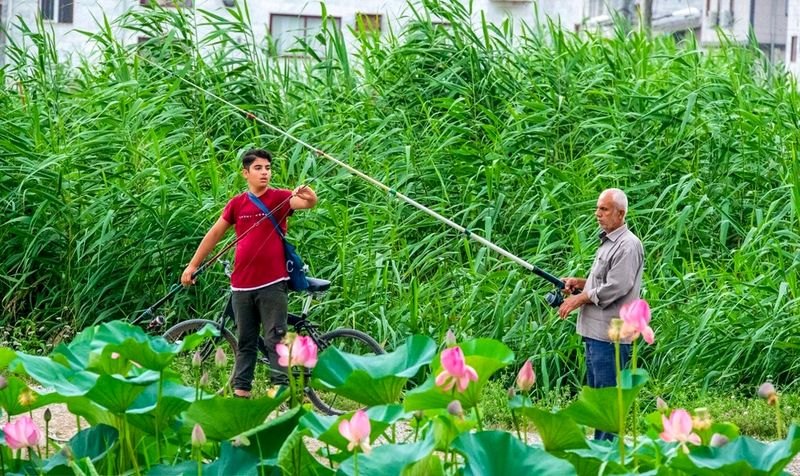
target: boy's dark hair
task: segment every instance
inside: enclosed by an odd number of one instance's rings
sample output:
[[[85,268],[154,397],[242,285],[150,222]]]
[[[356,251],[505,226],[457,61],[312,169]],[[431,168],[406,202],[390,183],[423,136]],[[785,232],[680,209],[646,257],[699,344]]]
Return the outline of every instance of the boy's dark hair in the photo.
[[[267,159],[271,164],[272,160],[272,155],[269,151],[262,149],[250,149],[245,152],[242,158],[242,165],[244,169],[249,169],[250,165],[258,158]]]

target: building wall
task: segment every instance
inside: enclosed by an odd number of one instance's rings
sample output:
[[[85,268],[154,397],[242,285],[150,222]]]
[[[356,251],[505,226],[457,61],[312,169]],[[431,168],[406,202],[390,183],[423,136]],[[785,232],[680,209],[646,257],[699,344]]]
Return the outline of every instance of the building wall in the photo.
[[[569,30],[582,19],[580,8],[584,0],[519,0],[513,1],[491,0],[473,0],[473,25],[480,26],[482,10],[488,22],[499,23],[508,18],[531,25],[535,23],[537,10],[541,21],[549,16]],[[139,0],[74,0],[74,21],[68,24],[47,20],[46,25],[54,31],[58,49],[65,57],[75,52],[91,54],[90,45],[85,36],[74,30],[98,31],[97,23],[104,15],[112,20],[132,8],[139,8]],[[356,13],[381,15],[381,29],[387,31],[390,21],[395,32],[407,20],[408,8],[406,0],[326,0],[327,15],[340,18],[345,38],[350,42],[355,41],[349,27],[356,27]],[[256,37],[262,37],[269,32],[271,14],[320,16],[322,10],[318,1],[274,0],[247,0]],[[39,10],[39,0],[1,0],[8,11],[8,3],[13,2],[13,17],[19,16],[32,25]],[[194,7],[227,16],[227,10],[222,0],[194,0]],[[137,41],[137,33],[115,30],[115,37],[127,43]],[[21,41],[19,33],[12,30],[11,35],[15,40]],[[6,24],[10,18],[4,12]],[[0,65],[3,59],[0,51]]]
[[[796,78],[800,78],[800,1],[794,0],[790,0],[787,15],[786,42],[785,62],[787,69],[793,73]],[[794,61],[792,61],[792,38],[796,38],[796,48]]]

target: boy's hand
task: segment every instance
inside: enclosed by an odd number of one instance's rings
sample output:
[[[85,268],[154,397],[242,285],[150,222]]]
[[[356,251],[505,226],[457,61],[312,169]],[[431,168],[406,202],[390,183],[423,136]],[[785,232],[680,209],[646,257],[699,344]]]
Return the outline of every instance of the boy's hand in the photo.
[[[197,266],[191,265],[191,264],[186,267],[181,276],[181,284],[185,286],[195,285],[195,279],[192,278],[192,274],[197,270]]]

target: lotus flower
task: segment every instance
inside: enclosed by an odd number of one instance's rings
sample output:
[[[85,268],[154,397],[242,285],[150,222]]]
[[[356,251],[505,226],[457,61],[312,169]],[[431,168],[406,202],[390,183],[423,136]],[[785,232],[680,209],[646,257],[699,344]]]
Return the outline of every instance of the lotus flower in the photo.
[[[350,420],[345,419],[340,422],[338,429],[340,434],[349,441],[347,448],[349,452],[358,447],[365,453],[371,452],[370,441],[369,443],[371,428],[370,421],[366,414],[363,410],[357,410]]]
[[[640,334],[648,344],[654,344],[654,331],[649,325],[651,318],[651,313],[647,301],[641,299],[637,299],[622,306],[620,310],[620,316],[624,322],[623,326],[622,335],[632,334],[634,341]]]
[[[286,367],[301,366],[312,368],[316,365],[318,349],[315,343],[310,337],[293,335],[293,337],[289,337],[286,343],[280,343],[276,346],[276,350],[279,356],[279,365]]]
[[[516,381],[517,387],[522,391],[529,391],[534,385],[536,380],[536,376],[533,370],[531,361],[528,359],[520,370],[517,376]]]
[[[31,448],[36,447],[41,437],[41,432],[34,422],[29,416],[25,415],[16,419],[12,422],[6,423],[3,427],[6,443],[11,449],[16,450],[23,448]]]
[[[441,353],[441,362],[444,370],[437,375],[435,382],[437,386],[442,387],[444,391],[450,391],[455,385],[459,392],[463,392],[467,387],[470,381],[478,381],[478,376],[474,368],[465,364],[463,352],[459,346],[446,349]]]
[[[682,409],[673,410],[669,418],[662,414],[662,420],[664,431],[659,435],[661,439],[667,442],[678,442],[683,446],[684,450],[688,452],[686,445],[687,442],[697,445],[701,445],[701,439],[696,433],[692,432],[692,418],[686,410]]]

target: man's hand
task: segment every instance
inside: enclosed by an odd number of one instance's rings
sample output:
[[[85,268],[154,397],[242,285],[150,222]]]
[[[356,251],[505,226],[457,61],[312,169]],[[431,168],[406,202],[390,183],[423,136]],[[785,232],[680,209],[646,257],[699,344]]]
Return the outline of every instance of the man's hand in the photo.
[[[192,274],[197,270],[197,266],[189,264],[182,273],[181,278],[181,285],[186,286],[194,285],[196,281],[192,278]]]
[[[570,277],[560,279],[565,283],[565,287],[562,291],[566,294],[572,294],[575,290],[579,290],[584,288],[586,283],[586,279]]]
[[[588,297],[585,292],[577,295],[571,296],[564,300],[560,307],[558,311],[559,317],[563,319],[567,317],[570,313],[579,308],[585,303],[589,302]]]

